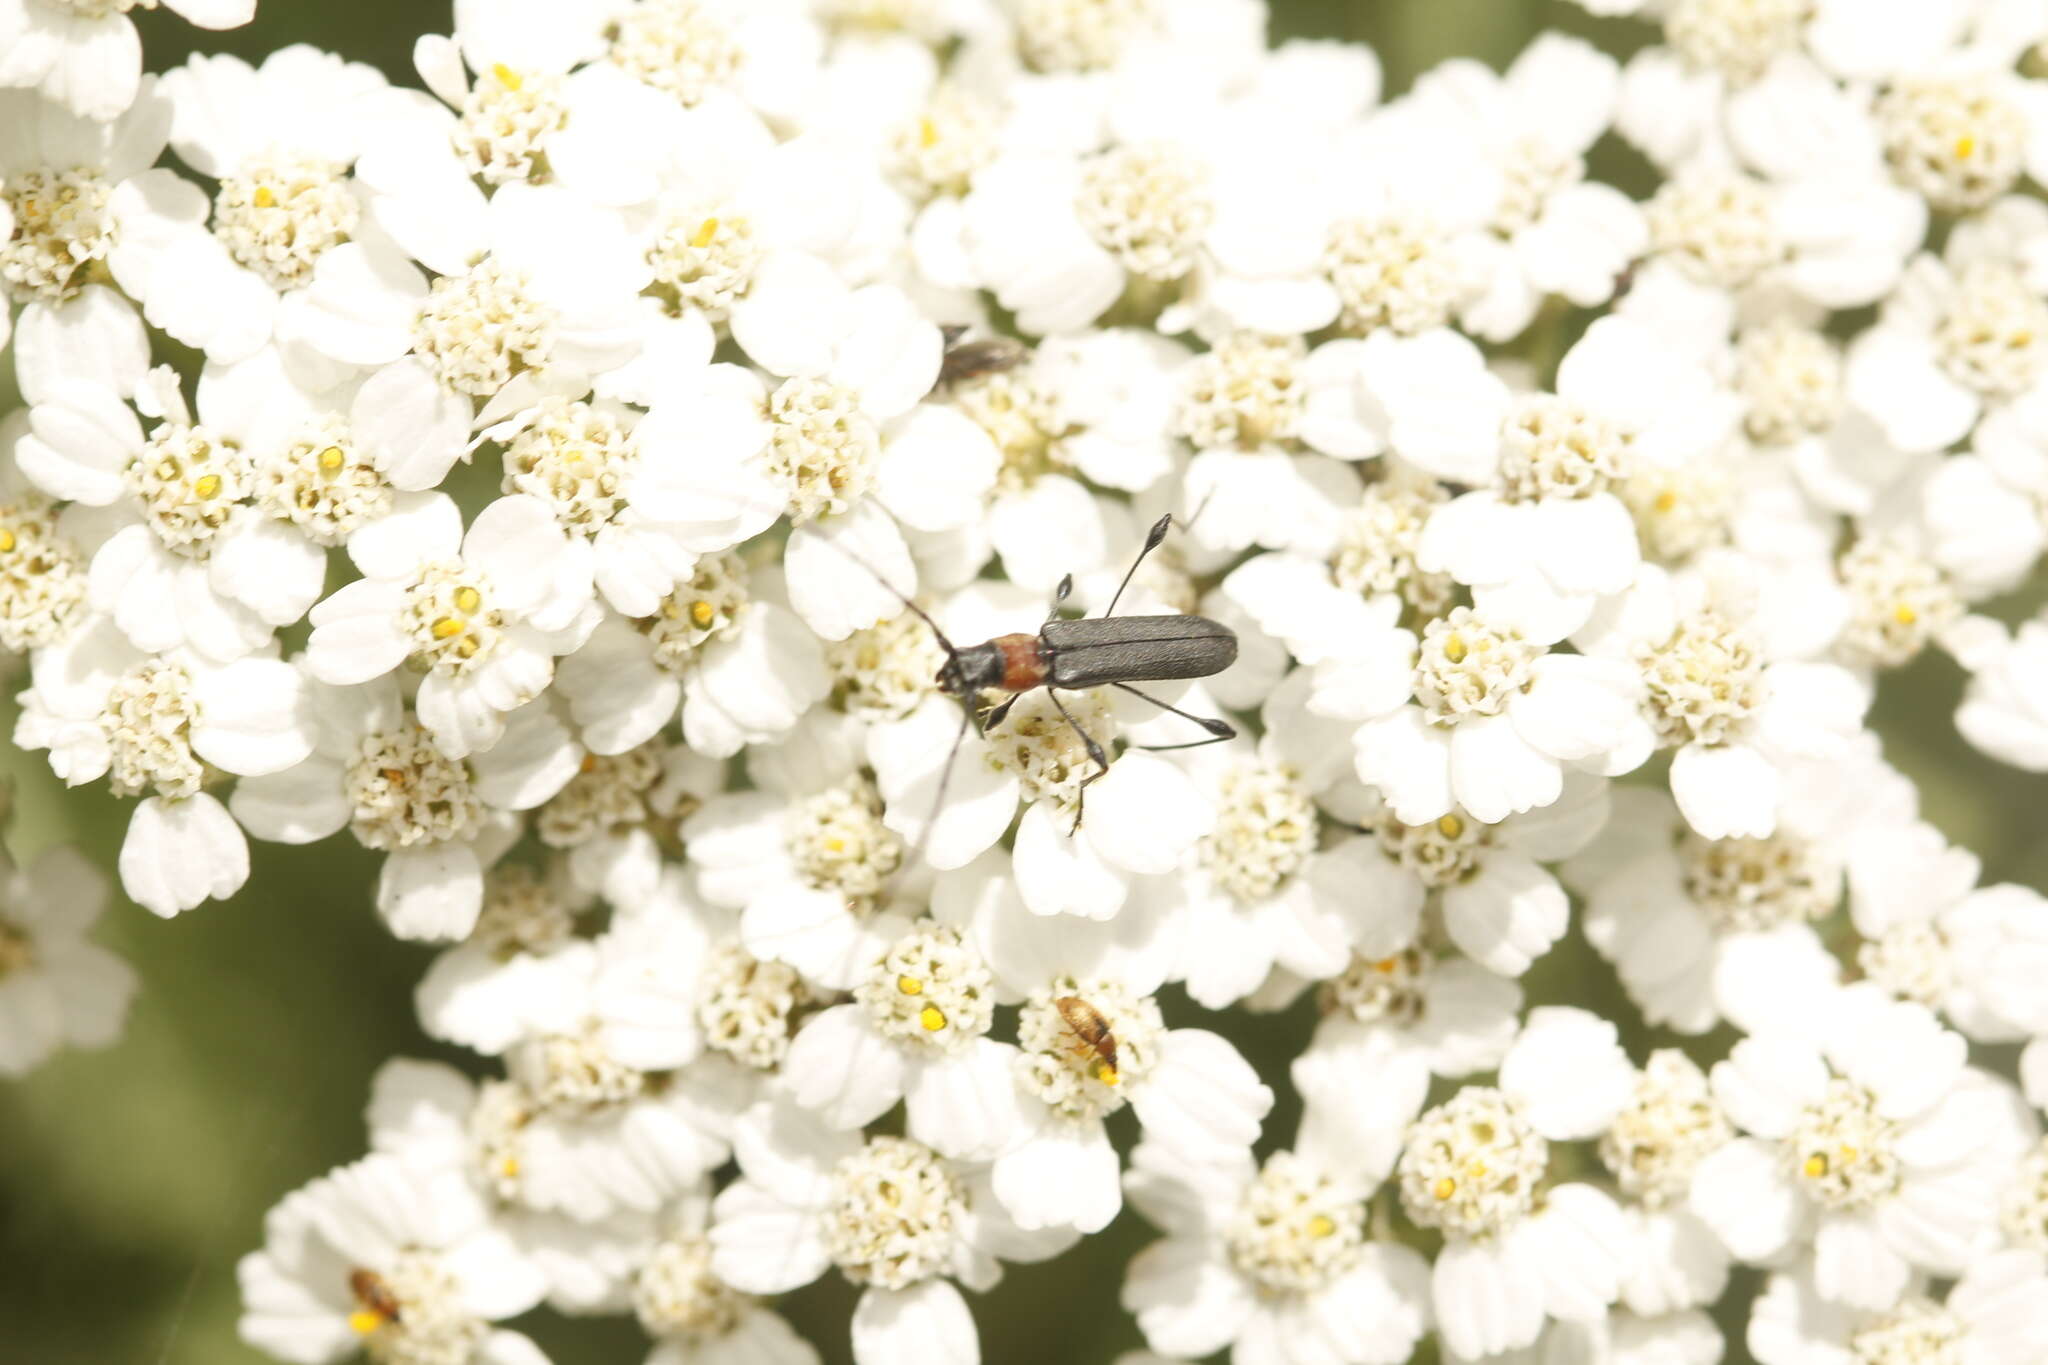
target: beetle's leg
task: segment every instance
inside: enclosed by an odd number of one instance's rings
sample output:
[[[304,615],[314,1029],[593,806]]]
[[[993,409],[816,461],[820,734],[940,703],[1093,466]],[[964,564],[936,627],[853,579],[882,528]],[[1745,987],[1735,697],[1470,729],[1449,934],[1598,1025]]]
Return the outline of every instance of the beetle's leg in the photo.
[[[1077,798],[1075,822],[1069,832],[1070,836],[1078,831],[1081,825],[1086,788],[1108,772],[1109,764],[1105,753],[1097,741],[1084,729],[1059,700],[1055,689],[1048,687],[1047,692],[1055,707],[1084,742],[1089,757],[1096,765],[1096,771],[1083,779]]]
[[[1210,739],[1170,745],[1133,745],[1129,747],[1154,752],[1170,751],[1198,747],[1235,738],[1238,732],[1227,722],[1220,719],[1197,716],[1123,683],[1111,683],[1117,688],[1168,712],[1197,724],[1209,733]]]
[[[982,723],[982,731],[984,735],[989,730],[1001,725],[1021,694],[1012,694],[1001,702],[987,714]]]
[[[1173,521],[1170,513],[1161,517],[1150,529],[1143,545],[1108,606],[1102,614],[1104,619],[1111,616],[1119,600],[1145,558],[1162,543]]]

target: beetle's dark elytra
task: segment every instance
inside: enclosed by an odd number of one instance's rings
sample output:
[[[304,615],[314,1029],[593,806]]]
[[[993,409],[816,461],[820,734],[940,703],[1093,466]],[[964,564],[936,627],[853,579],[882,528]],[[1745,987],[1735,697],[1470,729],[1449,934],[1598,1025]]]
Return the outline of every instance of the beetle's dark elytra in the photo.
[[[1053,687],[1079,689],[1113,684],[1211,677],[1229,667],[1237,659],[1238,643],[1235,633],[1221,623],[1199,616],[1167,615],[1048,621],[1041,631],[1051,661],[1047,681]]]

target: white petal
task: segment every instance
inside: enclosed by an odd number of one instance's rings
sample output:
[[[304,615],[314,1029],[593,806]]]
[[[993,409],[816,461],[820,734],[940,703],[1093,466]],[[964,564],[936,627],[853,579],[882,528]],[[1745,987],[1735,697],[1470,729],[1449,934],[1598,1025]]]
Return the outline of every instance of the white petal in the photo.
[[[967,525],[982,515],[983,501],[999,471],[1000,457],[988,432],[956,409],[928,404],[918,406],[888,429],[874,493],[902,524],[922,531],[943,531]]]
[[[1827,1299],[1872,1312],[1881,1312],[1894,1306],[1907,1289],[1912,1277],[1912,1265],[1888,1245],[1869,1211],[1833,1211],[1821,1217],[1814,1239],[1814,1273],[1817,1290]]]
[[[1097,1232],[1115,1218],[1122,1205],[1119,1158],[1100,1121],[1070,1121],[1053,1118],[1028,1140],[997,1158],[991,1169],[993,1190],[1012,1218],[1024,1229],[1065,1226],[1087,1233]]]
[[[1405,706],[1391,714],[1362,724],[1355,737],[1357,774],[1361,781],[1379,788],[1400,821],[1413,825],[1429,823],[1450,812],[1454,804],[1451,785],[1451,745],[1441,731],[1427,724],[1420,707]]]
[[[312,753],[313,737],[304,676],[293,666],[276,660],[246,659],[197,678],[195,690],[202,719],[192,727],[191,740],[195,754],[225,771],[250,776],[278,773],[300,763]]]
[[[1580,1008],[1548,1006],[1532,1010],[1523,1032],[1505,1058],[1500,1071],[1501,1088],[1514,1097],[1534,1128],[1552,1140],[1589,1138],[1606,1128],[1630,1099],[1635,1089],[1635,1073],[1619,1043],[1615,1024]]]
[[[457,556],[462,538],[461,513],[451,498],[438,492],[398,496],[392,513],[359,529],[348,541],[350,558],[367,577],[396,581],[409,579],[428,563]]]
[[[1673,758],[1670,773],[1671,791],[1689,825],[1705,838],[1766,837],[1775,829],[1780,779],[1779,770],[1754,748],[1740,743],[1711,747],[1695,743],[1683,746]]]
[[[380,369],[365,381],[350,409],[352,430],[373,464],[400,490],[431,490],[439,485],[457,460],[465,456],[472,416],[469,399],[442,386],[420,359],[408,358]]]
[[[917,592],[917,573],[901,532],[889,514],[873,501],[858,504],[844,514],[811,523],[792,532],[784,559],[791,605],[813,631],[826,640],[835,641],[901,613],[903,597]]]
[[[1233,1045],[1219,1035],[1199,1029],[1173,1029],[1162,1038],[1156,1066],[1131,1093],[1130,1102],[1151,1141],[1161,1143],[1197,1160],[1253,1143],[1273,1102],[1273,1094]]]
[[[1691,1186],[1690,1208],[1709,1226],[1738,1259],[1754,1262],[1767,1260],[1802,1236],[1809,1223],[1811,1208],[1786,1171],[1783,1156],[1774,1144],[1738,1138],[1706,1156],[1695,1171]]]
[[[862,1127],[893,1107],[904,1091],[905,1061],[902,1048],[879,1035],[869,1024],[864,1007],[850,1004],[833,1007],[812,1018],[793,1038],[781,1072],[789,1094],[800,1105],[818,1112],[833,1128],[848,1129]]]
[[[1015,862],[1018,889],[1027,908],[1039,915],[1069,914],[1096,920],[1109,919],[1122,906],[1129,890],[1126,880],[1101,860],[1089,840],[1071,835],[1072,815],[1055,811],[1049,801],[1037,801],[1025,811],[1016,833]]]
[[[1082,832],[1091,846],[1103,859],[1132,873],[1158,876],[1176,867],[1189,850],[1215,826],[1215,809],[1182,770],[1155,755],[1129,751],[1112,764],[1109,773],[1088,789]]]
[[[475,851],[465,843],[450,843],[395,851],[388,854],[380,872],[376,894],[377,904],[392,932],[399,938],[450,941],[468,936],[482,907],[483,882]]]
[[[119,857],[119,871],[127,896],[159,916],[170,917],[210,899],[225,899],[239,890],[248,877],[248,852],[245,837],[224,806],[213,796],[204,793],[176,802],[150,796],[136,806]]]
[[[1467,717],[1451,732],[1450,749],[1451,785],[1458,803],[1484,823],[1496,823],[1512,815],[1556,802],[1562,791],[1562,772],[1556,760],[1534,748],[1518,733],[1509,715]]]
[[[814,1215],[781,1202],[752,1181],[743,1179],[723,1190],[715,1202],[715,1219],[709,1233],[713,1248],[712,1268],[719,1278],[743,1292],[763,1294],[781,1293],[811,1282],[831,1264],[831,1257]]]
[[[900,1291],[873,1287],[864,1291],[854,1310],[851,1328],[855,1365],[979,1365],[981,1358],[977,1328],[964,1300],[951,1282],[937,1278]]]
[[[1432,1299],[1439,1330],[1447,1347],[1468,1360],[1496,1354],[1530,1344],[1540,1334],[1545,1314],[1545,1293],[1540,1279],[1508,1261],[1506,1247],[1498,1241],[1458,1241],[1447,1244],[1436,1259],[1432,1281]]]
[[[1135,1315],[1150,1347],[1162,1353],[1191,1359],[1208,1356],[1234,1342],[1257,1307],[1250,1284],[1213,1255],[1204,1237],[1172,1237],[1152,1244],[1131,1261],[1121,1292],[1122,1306]]]
[[[1640,671],[1622,662],[1551,653],[1535,661],[1528,690],[1511,700],[1508,711],[1520,736],[1540,751],[1562,761],[1584,762],[1623,748],[1640,718]]]
[[[1536,862],[1498,849],[1487,854],[1476,875],[1442,890],[1445,927],[1455,945],[1478,962],[1501,975],[1520,976],[1562,936],[1569,922],[1569,901],[1554,877]]]
[[[1560,589],[1570,592],[1613,594],[1629,587],[1641,559],[1634,521],[1618,497],[1605,493],[1582,499],[1552,499],[1539,502],[1535,519],[1542,572]]]
[[[921,1060],[909,1069],[905,1090],[909,1134],[946,1156],[967,1160],[987,1160],[1011,1145],[1026,1128],[1014,1077],[1018,1056],[1015,1046],[983,1037],[973,1040],[959,1052]]]
[[[248,606],[266,625],[282,628],[298,622],[319,597],[324,584],[327,564],[325,552],[283,521],[252,515],[216,540],[210,562],[210,580],[215,591]]]
[[[1804,1107],[1822,1097],[1830,1075],[1817,1051],[1788,1039],[1753,1037],[1738,1041],[1727,1059],[1713,1067],[1712,1082],[1715,1097],[1730,1118],[1748,1132],[1770,1138],[1789,1136]]]

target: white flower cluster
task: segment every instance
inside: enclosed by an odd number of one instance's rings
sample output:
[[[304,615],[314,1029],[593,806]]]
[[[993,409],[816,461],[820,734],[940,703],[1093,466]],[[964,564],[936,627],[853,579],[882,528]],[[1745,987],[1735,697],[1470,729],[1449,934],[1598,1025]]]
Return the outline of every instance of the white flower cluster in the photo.
[[[457,0],[455,32],[416,45],[417,90],[305,46],[141,75],[127,0],[0,0],[0,327],[26,407],[0,421],[0,644],[28,661],[15,744],[135,802],[118,870],[129,898],[168,916],[243,887],[249,843],[351,838],[384,856],[374,902],[394,935],[446,944],[416,993],[426,1031],[498,1061],[487,1078],[396,1059],[376,1079],[368,1155],[287,1197],[241,1266],[245,1339],[285,1362],[535,1365],[540,1349],[501,1322],[534,1307],[637,1316],[659,1365],[805,1365],[818,1359],[773,1301],[834,1269],[860,1291],[849,1331],[860,1365],[970,1365],[982,1355],[965,1297],[1135,1211],[1160,1228],[1121,1290],[1157,1361],[1229,1354],[1240,1365],[1395,1365],[1410,1358],[1711,1365],[1733,1321],[1764,1365],[2026,1365],[2048,1358],[2048,902],[1948,844],[1865,725],[1877,677],[1935,645],[1973,675],[1956,724],[1986,755],[2048,772],[2048,617],[2009,631],[1993,617],[2048,551],[2048,206],[2047,8],[2036,0],[1582,0],[1663,27],[1626,65],[1572,37],[1542,36],[1503,73],[1452,60],[1388,99],[1368,49],[1267,41],[1260,0]],[[0,880],[0,1072],[115,1035],[132,977],[82,938],[104,882],[64,849]],[[1047,595],[1102,613],[1137,556],[1120,615],[1199,614],[1238,642],[1229,669],[1137,663],[1118,686],[975,697],[955,646],[1005,635],[1004,678],[1043,680]],[[1287,1077],[1306,1105],[1290,1146],[1263,1129],[1274,1091],[1182,998],[1210,1011],[1314,1008],[1320,1022]],[[1633,1002],[1626,1025],[1521,980],[1571,929],[1576,924]],[[1658,170],[1646,203],[1587,177],[1603,138],[1629,143]],[[248,0],[165,0],[203,26],[246,21]],[[1972,1061],[1971,1044],[2025,1044],[2017,1081]]]

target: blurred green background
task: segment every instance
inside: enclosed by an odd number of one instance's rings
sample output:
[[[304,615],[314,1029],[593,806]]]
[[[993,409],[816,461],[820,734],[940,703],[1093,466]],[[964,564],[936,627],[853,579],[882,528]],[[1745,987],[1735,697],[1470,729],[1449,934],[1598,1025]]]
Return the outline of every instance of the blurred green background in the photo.
[[[0,1085],[0,1362],[14,1365],[237,1365],[262,1359],[235,1339],[237,1257],[260,1244],[262,1215],[285,1191],[363,1151],[362,1106],[373,1069],[395,1054],[455,1057],[416,1031],[410,994],[431,953],[391,939],[369,906],[374,860],[344,839],[312,851],[256,845],[248,892],[165,923],[118,899],[99,936],[140,970],[143,984],[123,1042],[105,1053],[64,1053],[23,1082]],[[1989,763],[1956,740],[1949,722],[1961,681],[1951,665],[1931,658],[1889,681],[1876,718],[1896,760],[1921,782],[1930,814],[1984,857],[1986,878],[2048,885],[2048,847],[2037,837],[2042,781]],[[1640,25],[1595,22],[1560,0],[1275,0],[1277,33],[1366,40],[1381,52],[1394,90],[1437,59],[1465,53],[1502,65],[1545,25],[1603,35],[1609,50],[1624,51],[1648,35]],[[1052,1266],[1019,1268],[997,1293],[976,1303],[989,1365],[1050,1361],[1103,1362],[1140,1342],[1114,1301],[1127,1259],[1151,1234],[1131,1213]],[[448,6],[411,0],[264,0],[255,24],[231,34],[198,33],[167,12],[138,12],[152,69],[163,70],[194,51],[232,51],[254,59],[292,41],[316,43],[411,82],[409,51],[418,33],[447,30]],[[19,785],[16,851],[26,857],[53,839],[75,838],[111,869],[128,810],[96,789],[64,792],[40,760],[6,749],[0,765]],[[639,1361],[646,1343],[631,1321],[575,1322],[538,1314],[526,1324],[559,1365]],[[1607,971],[1574,936],[1542,963],[1531,982],[1534,996],[1578,999],[1629,1017]],[[1278,1089],[1313,1020],[1303,1010],[1224,1025]],[[793,1300],[789,1309],[832,1361],[844,1361],[849,1291],[831,1275]],[[1297,1111],[1285,1099],[1269,1130],[1285,1142]],[[1665,1041],[1637,1028],[1631,1050]],[[1183,1022],[1202,1014],[1178,1001]]]

